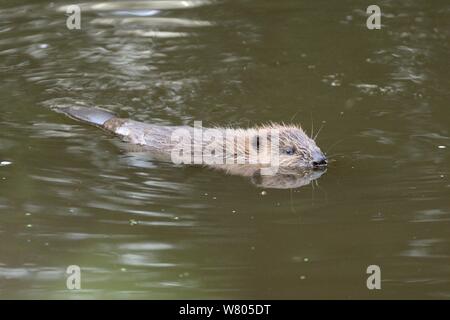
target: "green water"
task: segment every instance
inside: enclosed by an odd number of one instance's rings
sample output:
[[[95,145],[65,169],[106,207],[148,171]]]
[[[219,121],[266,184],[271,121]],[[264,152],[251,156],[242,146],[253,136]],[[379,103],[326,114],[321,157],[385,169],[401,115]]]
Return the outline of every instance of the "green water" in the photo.
[[[93,298],[171,299],[176,298],[365,298],[450,298],[450,135],[449,86],[450,6],[447,1],[376,1],[382,12],[382,30],[367,30],[366,1],[337,1],[261,0],[245,1],[177,2],[106,2],[106,10],[82,10],[80,30],[67,30],[65,12],[58,10],[65,2],[5,0],[0,3],[0,258],[0,298],[50,299]],[[313,183],[296,189],[259,188],[250,179],[196,167],[182,167],[149,159],[145,154],[126,151],[114,136],[51,111],[50,107],[75,104],[101,106],[125,116],[152,123],[192,125],[194,120],[202,120],[205,125],[251,126],[271,121],[300,123],[308,131],[322,129],[316,143],[333,158],[327,172]],[[81,267],[81,290],[67,290],[65,271],[70,264]],[[381,267],[381,290],[368,290],[366,269],[370,264]],[[195,6],[180,9],[184,2]]]

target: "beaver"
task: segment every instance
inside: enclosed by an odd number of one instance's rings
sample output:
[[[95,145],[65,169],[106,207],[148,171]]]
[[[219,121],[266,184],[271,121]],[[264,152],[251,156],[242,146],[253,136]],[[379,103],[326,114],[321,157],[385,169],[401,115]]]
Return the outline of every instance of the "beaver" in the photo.
[[[80,106],[67,106],[54,109],[74,119],[91,124],[118,135],[124,141],[140,147],[142,151],[150,151],[154,157],[179,163],[201,164],[214,168],[224,170],[228,173],[244,176],[259,177],[265,168],[284,168],[277,178],[271,178],[269,184],[278,183],[280,175],[289,175],[289,180],[295,183],[286,183],[288,187],[293,184],[302,185],[307,184],[321,175],[317,171],[324,172],[327,166],[327,159],[325,155],[312,139],[298,126],[272,123],[255,128],[242,129],[226,128],[201,128],[200,137],[196,132],[195,128],[187,126],[167,126],[145,123],[119,117],[105,109]],[[189,161],[174,161],[174,150],[182,150]],[[203,153],[199,163],[191,153],[197,145]],[[302,168],[302,175],[294,175],[301,178],[292,180],[292,173]],[[276,150],[276,164],[272,163],[274,146]],[[204,139],[204,136],[211,136],[211,132],[215,134],[215,139]],[[260,161],[252,161],[252,155],[256,155]],[[308,175],[304,169],[317,172]],[[207,148],[209,152],[209,159],[204,153]],[[271,171],[273,175],[277,173],[278,169]],[[268,179],[257,179],[261,181],[268,181]],[[277,184],[282,186],[286,181]],[[267,173],[262,175],[272,175]]]

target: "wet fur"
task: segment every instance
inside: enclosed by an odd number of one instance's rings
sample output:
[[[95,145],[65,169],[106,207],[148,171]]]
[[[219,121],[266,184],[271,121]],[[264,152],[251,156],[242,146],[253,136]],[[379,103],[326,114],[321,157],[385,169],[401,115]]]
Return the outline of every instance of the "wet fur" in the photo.
[[[236,129],[223,127],[211,128],[215,130],[219,130],[224,138],[222,142],[213,141],[212,143],[219,143],[218,148],[226,144],[225,159],[213,159],[220,163],[224,160],[231,160],[231,164],[213,164],[207,165],[214,168],[225,170],[227,173],[257,178],[264,164],[249,164],[250,148],[254,148],[261,159],[268,161],[269,154],[267,149],[261,149],[260,142],[260,137],[266,135],[270,144],[272,129],[277,129],[279,133],[279,167],[294,171],[298,169],[313,168],[313,161],[326,158],[315,142],[299,126],[271,123],[260,127],[244,129],[240,128]],[[75,107],[67,107],[57,110],[73,118],[98,126],[119,136],[126,142],[142,147],[146,151],[152,151],[166,160],[170,160],[170,155],[176,143],[171,140],[172,134],[175,130],[182,129],[187,130],[193,138],[193,128],[186,126],[164,126],[153,124],[148,124],[128,119],[120,118],[109,111],[97,108]],[[299,184],[303,185],[320,176],[317,172],[308,176],[304,172],[300,175],[293,176],[289,172],[289,180],[285,185]],[[204,147],[208,145],[210,141],[194,141],[190,140],[181,145],[187,150],[191,148],[193,141]],[[280,174],[278,178],[272,177],[259,178],[259,181],[265,181],[269,184],[279,184]],[[239,137],[239,142],[225,133],[228,129],[234,133],[233,137]],[[208,128],[203,128],[204,133]],[[229,150],[234,150],[230,155]]]

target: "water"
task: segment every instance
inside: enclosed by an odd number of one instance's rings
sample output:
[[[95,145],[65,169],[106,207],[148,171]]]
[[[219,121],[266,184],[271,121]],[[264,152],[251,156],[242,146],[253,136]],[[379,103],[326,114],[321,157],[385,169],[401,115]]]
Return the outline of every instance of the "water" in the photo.
[[[63,2],[19,1],[4,0],[0,5],[0,126],[0,298],[296,298],[450,298],[450,216],[449,193],[450,115],[448,93],[450,7],[447,1],[377,1],[383,13],[381,30],[366,29],[366,3],[357,1],[224,1],[104,2],[82,8],[81,30],[67,30]],[[307,132],[323,127],[316,141],[333,159],[326,173],[313,183],[296,189],[261,188],[246,178],[197,167],[182,167],[150,160],[138,152],[127,152],[114,136],[50,111],[50,107],[74,104],[100,106],[134,119],[163,124],[193,124],[193,120],[202,120],[204,125],[250,126],[272,121],[301,123]],[[66,269],[70,265],[80,265],[82,272],[82,291],[71,291],[66,288]],[[382,273],[382,290],[371,291],[366,288],[366,267],[378,264]]]

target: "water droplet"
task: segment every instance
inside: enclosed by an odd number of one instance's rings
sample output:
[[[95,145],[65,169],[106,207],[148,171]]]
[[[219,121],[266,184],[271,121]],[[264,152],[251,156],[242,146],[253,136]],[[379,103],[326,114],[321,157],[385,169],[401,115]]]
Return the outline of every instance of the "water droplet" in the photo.
[[[262,196],[263,194],[263,196],[267,194],[267,192],[266,191],[262,191],[261,194]]]

